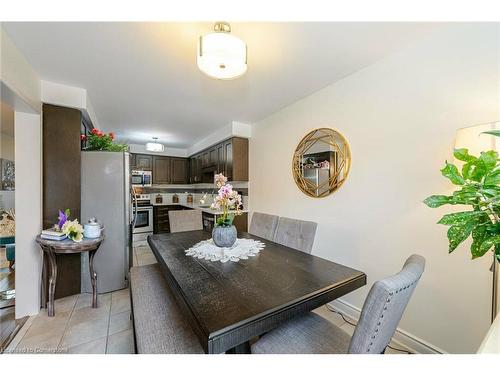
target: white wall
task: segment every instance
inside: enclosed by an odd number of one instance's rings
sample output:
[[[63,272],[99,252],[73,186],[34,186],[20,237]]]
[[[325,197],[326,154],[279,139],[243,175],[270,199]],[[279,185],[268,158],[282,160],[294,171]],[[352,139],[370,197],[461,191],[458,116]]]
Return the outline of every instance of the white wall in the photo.
[[[15,200],[16,218],[16,318],[38,313],[40,304],[41,268],[42,264],[41,250],[34,242],[35,236],[40,232],[42,224],[42,194],[41,133],[41,83],[40,79],[21,53],[7,36],[0,24],[0,86],[1,100],[5,102],[15,111],[14,116],[16,184]]]
[[[428,209],[421,201],[430,194],[448,192],[453,188],[440,174],[439,170],[451,154],[456,128],[498,120],[500,116],[500,95],[499,26],[491,24],[450,24],[417,44],[406,48],[301,100],[255,124],[250,142],[250,210],[319,222],[313,254],[365,271],[368,276],[368,286],[344,297],[344,301],[360,308],[371,284],[376,280],[397,272],[407,256],[416,251],[427,258],[426,271],[402,320],[400,328],[441,350],[455,353],[476,351],[490,323],[490,258],[471,261],[468,246],[463,244],[450,256],[447,251],[446,228],[435,223],[450,208]],[[350,143],[352,154],[352,168],[346,183],[334,195],[321,199],[308,198],[296,187],[291,172],[292,154],[299,141],[311,129],[324,126],[337,129],[344,134]]]
[[[16,292],[16,318],[38,313],[40,304],[40,282],[42,263],[42,257],[41,250],[34,240],[42,228],[42,176],[41,169],[42,161],[41,124],[40,115],[16,112],[15,119],[16,147],[15,151],[16,167],[16,193],[15,197],[16,219],[16,278],[15,282]]]
[[[66,85],[42,80],[41,83],[41,99],[43,103],[78,109],[82,111],[82,115],[88,122],[92,123],[95,128],[100,129],[99,123],[95,114],[90,98],[86,89]]]
[[[197,142],[188,148],[187,151],[188,156],[192,155],[209,147],[219,142],[232,137],[236,137],[251,138],[252,125],[234,121],[231,122],[231,123],[221,128],[214,132],[209,136]]]
[[[35,111],[39,111],[40,105],[40,100],[41,84],[38,76],[21,53],[16,47],[2,28],[0,22],[0,80],[12,90],[14,91],[17,96]]]

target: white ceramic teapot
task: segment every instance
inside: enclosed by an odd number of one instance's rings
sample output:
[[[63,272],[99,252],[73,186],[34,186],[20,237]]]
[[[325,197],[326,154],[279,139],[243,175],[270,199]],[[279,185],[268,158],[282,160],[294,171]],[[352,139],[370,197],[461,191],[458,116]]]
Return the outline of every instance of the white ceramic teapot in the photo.
[[[96,218],[89,218],[88,223],[84,224],[84,237],[89,238],[99,238],[101,235],[103,227],[97,220]]]

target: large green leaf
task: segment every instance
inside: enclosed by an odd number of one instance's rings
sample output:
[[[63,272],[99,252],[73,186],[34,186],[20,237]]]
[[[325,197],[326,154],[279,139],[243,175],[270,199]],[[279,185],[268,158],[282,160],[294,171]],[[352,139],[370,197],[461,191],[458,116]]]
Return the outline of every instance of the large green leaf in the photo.
[[[500,130],[493,130],[484,132],[480,133],[482,134],[486,134],[493,135],[499,137],[500,137]]]
[[[487,172],[488,172],[494,169],[497,164],[498,158],[498,153],[493,150],[489,150],[491,151],[482,152],[479,158],[483,163],[486,168]]]
[[[448,214],[444,215],[438,222],[439,224],[450,225],[461,225],[467,222],[476,223],[480,223],[488,220],[488,216],[484,212],[480,211],[466,211],[464,212],[460,212]]]
[[[442,175],[448,178],[453,184],[458,185],[463,185],[465,182],[463,178],[460,174],[456,166],[447,162],[446,161],[446,165],[441,171]]]
[[[423,202],[429,207],[434,208],[439,207],[445,204],[450,204],[453,199],[453,197],[451,197],[443,195],[433,195],[426,198]]]
[[[480,190],[480,193],[487,197],[491,198],[500,196],[500,186],[486,186],[486,187]]]
[[[471,247],[471,251],[472,259],[475,259],[484,255],[487,251],[487,250],[483,251],[481,248],[481,244],[482,244],[485,238],[487,238],[486,226],[482,225],[477,227],[473,229],[472,234],[473,241]]]
[[[492,172],[486,175],[484,181],[483,180],[484,185],[489,186],[496,186],[500,184],[500,170],[499,168],[495,168]]]
[[[480,195],[478,193],[478,188],[468,185],[457,191],[453,192],[453,198],[451,204],[462,204],[477,205]]]
[[[454,157],[459,160],[466,162],[469,162],[477,159],[476,157],[471,155],[468,153],[468,149],[464,148],[459,148],[461,149],[454,149]]]
[[[495,248],[495,256],[498,262],[500,262],[500,245],[496,245]]]
[[[447,235],[449,242],[449,254],[453,251],[464,241],[468,238],[475,226],[475,222],[469,221],[459,225],[455,225],[451,226],[448,230]]]
[[[483,241],[480,247],[480,251],[484,252],[482,253],[484,254],[494,246],[500,245],[500,235],[496,235],[488,238]]]
[[[463,165],[462,170],[462,174],[465,179],[476,181],[479,183],[488,171],[483,161],[478,159],[467,163]]]
[[[486,229],[489,234],[493,236],[498,235],[500,235],[500,222],[498,223],[493,223],[495,224],[489,223],[491,224],[486,225]]]

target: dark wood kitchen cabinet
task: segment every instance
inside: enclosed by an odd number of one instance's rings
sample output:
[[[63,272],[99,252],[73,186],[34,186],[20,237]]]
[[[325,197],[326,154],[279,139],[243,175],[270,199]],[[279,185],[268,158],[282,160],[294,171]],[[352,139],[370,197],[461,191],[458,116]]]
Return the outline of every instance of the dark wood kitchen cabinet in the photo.
[[[198,154],[194,156],[190,158],[189,183],[201,183],[202,181],[202,166],[203,154]]]
[[[207,166],[211,167],[212,166],[217,166],[219,161],[218,158],[217,150],[217,146],[214,146],[213,148],[209,150],[208,155],[209,153],[209,161]]]
[[[248,139],[244,138],[235,137],[219,143],[190,157],[190,168],[189,179],[190,183],[195,183],[213,181],[209,177],[216,173],[222,173],[227,177],[229,181],[248,181]]]
[[[184,184],[188,183],[188,176],[187,178],[188,170],[188,159],[184,158],[171,158],[171,174],[170,183],[175,184]]]
[[[169,157],[161,156],[153,156],[153,169],[152,174],[153,184],[169,184],[171,180],[171,160]]]
[[[153,161],[154,157],[152,155],[140,154],[135,154],[133,160],[133,164],[131,164],[135,169],[144,170],[152,170],[153,168]]]
[[[248,181],[249,177],[249,152],[248,139],[244,138],[235,137],[223,143],[224,144],[225,164],[225,169],[226,175],[230,181]]]
[[[217,173],[225,173],[226,157],[225,158],[224,146],[224,142],[219,144],[215,146],[216,151],[217,165]]]
[[[190,210],[191,208],[186,207],[178,205],[166,205],[162,206],[153,206],[153,233],[155,234],[166,233],[170,233],[170,229],[168,212],[174,210]]]
[[[188,183],[188,158],[160,156],[153,156],[153,171],[152,169],[153,184],[184,184]]]

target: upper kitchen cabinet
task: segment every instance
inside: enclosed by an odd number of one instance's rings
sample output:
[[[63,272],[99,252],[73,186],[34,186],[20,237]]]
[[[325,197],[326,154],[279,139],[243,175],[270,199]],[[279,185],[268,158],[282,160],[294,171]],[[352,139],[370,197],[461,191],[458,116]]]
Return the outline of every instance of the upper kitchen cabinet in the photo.
[[[130,153],[129,156],[129,166],[131,170],[135,168],[136,160],[136,154]]]
[[[248,181],[248,139],[235,137],[219,143],[190,157],[190,170],[189,183],[212,182],[214,173],[223,173],[231,181]]]
[[[152,174],[153,180],[153,184],[167,184],[171,183],[171,160],[169,157],[159,156],[153,156],[153,169]]]
[[[153,168],[153,157],[152,155],[140,154],[135,154],[133,158],[131,160],[131,166],[135,168],[135,169],[144,170],[152,170]]]
[[[171,182],[169,183],[176,184],[184,184],[188,183],[188,159],[184,158],[171,158]]]
[[[188,183],[188,159],[184,158],[161,156],[153,156],[153,166],[152,170],[153,184],[184,184]]]
[[[249,169],[248,148],[248,139],[235,137],[228,140],[223,143],[224,163],[224,167],[225,175],[229,181],[248,181]]]

